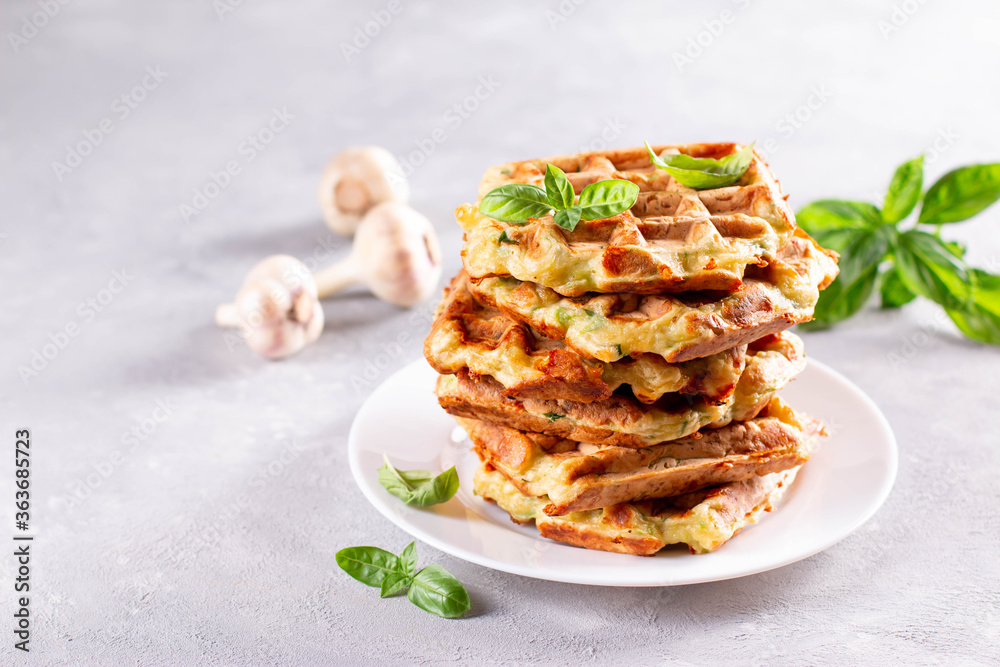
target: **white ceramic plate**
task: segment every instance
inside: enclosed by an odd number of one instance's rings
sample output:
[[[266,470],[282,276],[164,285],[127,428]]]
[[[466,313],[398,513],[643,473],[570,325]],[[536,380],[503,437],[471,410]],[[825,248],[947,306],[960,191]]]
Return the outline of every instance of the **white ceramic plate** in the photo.
[[[533,578],[583,584],[618,586],[666,586],[716,581],[754,574],[787,565],[820,552],[851,534],[875,513],[889,494],[897,471],[897,451],[893,431],[876,405],[856,386],[821,363],[810,360],[806,369],[780,394],[793,407],[824,420],[828,433],[777,509],[712,554],[690,555],[684,548],[670,547],[650,558],[587,550],[543,539],[533,526],[515,526],[504,511],[472,494],[472,475],[479,462],[463,432],[437,403],[433,390],[436,373],[421,359],[392,375],[363,403],[349,435],[349,457],[353,476],[369,501],[392,522],[410,534],[440,550],[479,565]],[[384,451],[399,469],[425,469],[439,472],[456,464],[462,486],[449,502],[425,509],[407,506],[386,491],[376,479]]]

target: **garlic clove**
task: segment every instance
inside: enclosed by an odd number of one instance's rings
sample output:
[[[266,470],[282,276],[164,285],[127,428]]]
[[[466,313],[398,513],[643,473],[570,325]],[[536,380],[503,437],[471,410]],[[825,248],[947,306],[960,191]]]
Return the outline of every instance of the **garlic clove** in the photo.
[[[318,339],[324,327],[325,321],[324,311],[319,303],[315,302],[310,319],[304,323],[304,335],[306,344],[314,342]]]
[[[302,292],[295,300],[292,306],[292,319],[300,323],[305,324],[311,320],[318,305],[315,296]]]
[[[329,161],[321,177],[318,189],[318,200],[327,226],[334,231],[347,236],[353,235],[364,216],[371,208],[383,202],[392,201],[404,203],[409,199],[409,186],[400,164],[390,152],[377,146],[351,147]]]
[[[296,353],[308,343],[304,328],[298,323],[286,320],[280,322],[256,327],[251,330],[246,338],[247,345],[260,355],[273,359],[280,359]]]
[[[292,306],[293,300],[290,290],[282,282],[272,279],[264,279],[244,284],[237,296],[236,303],[240,317],[245,325],[254,328],[281,321],[286,318],[288,313]]]

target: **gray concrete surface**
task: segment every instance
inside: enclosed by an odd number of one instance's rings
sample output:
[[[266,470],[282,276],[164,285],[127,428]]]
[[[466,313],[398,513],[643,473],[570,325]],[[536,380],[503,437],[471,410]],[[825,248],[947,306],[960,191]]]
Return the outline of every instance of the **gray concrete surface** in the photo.
[[[860,317],[829,332],[807,334],[807,351],[855,381],[881,406],[899,437],[899,481],[881,513],[854,535],[824,553],[780,570],[729,582],[663,589],[606,589],[533,581],[467,564],[423,546],[420,557],[443,564],[465,582],[475,601],[470,619],[444,622],[398,600],[383,601],[338,570],[332,555],[342,546],[371,543],[398,550],[410,540],[365,502],[347,469],[346,435],[354,414],[372,388],[361,374],[366,360],[386,350],[392,361],[375,382],[419,356],[428,308],[402,312],[356,290],[325,304],[328,325],[318,343],[284,363],[264,362],[211,324],[214,306],[233,295],[249,266],[270,253],[285,252],[329,262],[349,245],[325,231],[313,197],[324,161],[344,146],[382,144],[412,167],[413,204],[432,219],[442,238],[449,274],[457,268],[460,236],[450,211],[472,196],[483,168],[497,161],[641,141],[758,140],[796,208],[819,197],[880,198],[896,164],[925,150],[931,179],[960,164],[1000,159],[997,128],[1000,10],[995,2],[894,2],[536,3],[322,2],[136,2],[3,2],[0,131],[2,346],[0,410],[4,446],[13,448],[16,428],[33,430],[32,652],[13,650],[14,558],[1,556],[3,665],[676,663],[681,664],[999,664],[1000,632],[997,397],[1000,351],[966,342],[925,303],[886,313],[871,305]],[[1000,271],[1000,207],[947,232],[968,242],[971,261]],[[7,453],[0,477],[0,515],[7,537],[13,532],[13,467]],[[232,161],[240,172],[214,189],[212,178]],[[39,352],[38,375],[22,374]]]

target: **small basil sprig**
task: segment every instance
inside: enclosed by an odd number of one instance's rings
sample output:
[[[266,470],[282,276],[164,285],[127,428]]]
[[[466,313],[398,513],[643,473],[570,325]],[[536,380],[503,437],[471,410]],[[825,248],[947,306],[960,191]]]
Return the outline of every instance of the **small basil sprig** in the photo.
[[[526,223],[531,218],[540,218],[554,212],[553,219],[556,224],[570,231],[574,230],[581,219],[589,221],[607,218],[620,214],[634,205],[638,196],[639,187],[630,181],[615,179],[599,181],[584,187],[577,202],[572,184],[561,169],[551,164],[547,164],[544,180],[545,188],[527,184],[507,184],[493,189],[483,197],[479,205],[479,212],[483,215],[500,221],[521,224]]]
[[[466,613],[471,607],[469,594],[459,580],[439,565],[431,565],[416,571],[417,558],[415,543],[411,542],[398,556],[379,547],[363,546],[345,548],[336,553],[336,562],[350,576],[367,585],[380,589],[380,598],[392,597],[407,589],[407,598],[414,604],[424,610],[446,618],[457,618]]]
[[[1000,276],[967,266],[964,260],[965,248],[959,244],[942,240],[938,235],[943,224],[963,221],[977,214],[1000,199],[1000,164],[976,165],[958,168],[944,175],[925,192],[916,223],[909,225],[902,224],[920,204],[923,187],[923,156],[899,165],[892,179],[881,210],[870,203],[836,200],[823,200],[811,203],[797,213],[798,222],[822,244],[841,253],[840,274],[834,283],[821,293],[813,321],[803,326],[807,328],[823,328],[852,316],[863,307],[877,286],[880,293],[882,309],[898,308],[922,296],[939,304],[963,333],[973,340],[1000,345]]]
[[[425,470],[401,471],[392,466],[384,453],[384,464],[378,471],[378,480],[386,490],[407,504],[422,507],[443,503],[453,497],[459,488],[459,481],[456,469],[453,467],[436,476]]]
[[[647,142],[645,143],[651,162],[655,167],[666,171],[682,185],[697,189],[708,189],[725,187],[737,182],[748,169],[753,159],[753,144],[746,146],[740,151],[721,158],[698,158],[683,154],[665,154],[658,157]]]

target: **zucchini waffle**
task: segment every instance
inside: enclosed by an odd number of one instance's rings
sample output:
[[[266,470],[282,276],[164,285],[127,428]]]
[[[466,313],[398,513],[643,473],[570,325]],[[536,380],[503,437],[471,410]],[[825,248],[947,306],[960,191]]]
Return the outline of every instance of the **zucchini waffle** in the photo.
[[[484,462],[474,475],[474,493],[494,502],[509,514],[513,522],[522,524],[534,521],[542,536],[561,542],[590,549],[645,556],[651,556],[669,544],[686,544],[692,553],[707,553],[717,549],[747,526],[756,523],[764,512],[774,509],[795,477],[798,467],[787,470],[669,498],[623,503],[600,509],[574,512],[559,516],[546,515],[543,509],[549,502],[546,497],[537,498],[523,494],[501,473]]]
[[[506,396],[517,398],[562,399],[587,403],[608,398],[621,386],[628,385],[636,399],[644,403],[652,403],[669,393],[697,394],[711,402],[721,402],[731,395],[745,366],[746,345],[737,346],[708,357],[672,364],[656,354],[639,354],[611,363],[588,358],[557,341],[546,338],[525,325],[509,318],[496,309],[480,305],[471,295],[467,276],[462,272],[447,287],[424,347],[425,358],[441,374],[454,374],[467,369],[472,376],[488,375],[502,385]]]
[[[652,405],[641,404],[626,392],[616,393],[607,399],[585,403],[561,399],[519,399],[506,396],[502,385],[490,376],[473,377],[467,370],[439,377],[436,390],[440,405],[452,415],[477,419],[521,430],[557,436],[582,442],[640,448],[687,436],[707,426],[716,427],[753,418],[770,400],[773,395],[805,367],[801,339],[789,334],[755,342],[748,351],[746,366],[732,394],[720,403],[678,394],[667,395]]]
[[[804,231],[796,230],[795,234],[766,268],[754,267],[737,291],[731,294],[696,292],[679,295],[591,294],[574,298],[565,297],[543,286],[510,278],[486,278],[472,285],[473,296],[481,303],[490,305],[550,338],[562,341],[585,356],[611,362],[636,353],[656,353],[673,363],[708,356],[810,320],[820,291],[837,276],[836,254],[823,250]]]
[[[690,436],[642,449],[595,445],[527,432],[476,420],[456,418],[468,434],[480,459],[504,475],[519,492],[528,496],[547,497],[550,502],[541,509],[546,515],[561,515],[577,511],[597,509],[626,502],[679,495],[703,488],[785,470],[805,463],[822,429],[818,421],[795,413],[776,396],[756,418],[717,429],[704,429]]]
[[[794,218],[771,172],[757,154],[737,185],[700,191],[682,185],[667,173],[653,166],[645,148],[583,153],[510,163],[488,169],[478,190],[480,198],[495,187],[512,183],[542,185],[547,162],[562,169],[578,194],[589,184],[608,179],[626,179],[640,186],[639,197],[631,210],[611,218],[580,222],[572,232],[557,226],[550,214],[521,225],[501,222],[481,215],[473,204],[459,207],[455,216],[467,235],[463,259],[466,269],[474,279],[506,275],[547,287],[564,296],[579,296],[587,292],[625,292],[639,294],[701,290],[735,290],[741,283],[746,266],[766,264],[788,240],[795,229]],[[719,158],[741,150],[735,143],[656,146],[653,151]]]

